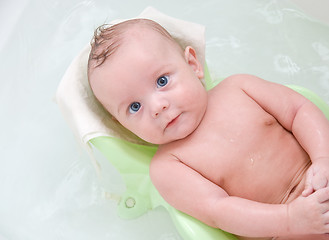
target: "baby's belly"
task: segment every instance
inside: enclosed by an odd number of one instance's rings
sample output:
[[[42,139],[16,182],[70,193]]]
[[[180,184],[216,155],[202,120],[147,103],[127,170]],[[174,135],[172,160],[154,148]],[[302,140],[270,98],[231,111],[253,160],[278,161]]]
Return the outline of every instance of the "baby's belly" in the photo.
[[[302,148],[292,135],[287,133],[286,135],[277,140],[275,135],[271,145],[265,146],[270,143],[258,143],[259,148],[253,152],[243,156],[238,160],[231,167],[237,170],[231,174],[227,174],[222,182],[223,188],[227,191],[229,195],[237,196],[260,202],[269,203],[284,203],[292,200],[301,194],[304,186],[306,172],[311,163],[308,154]]]
[[[271,126],[266,129],[253,130],[253,135],[249,134],[244,134],[249,137],[253,136],[253,142],[241,137],[235,142],[226,141],[219,139],[209,142],[208,140],[207,147],[213,151],[205,151],[205,145],[193,145],[193,154],[182,159],[196,159],[185,163],[200,172],[199,173],[225,190],[231,196],[236,196],[260,202],[269,203],[283,203],[289,201],[299,195],[303,189],[305,174],[310,165],[310,160],[308,155],[299,144],[292,134],[284,129],[276,123],[275,126]],[[211,146],[214,141],[217,145]],[[199,156],[203,156],[201,162]],[[197,151],[203,154],[196,154]]]

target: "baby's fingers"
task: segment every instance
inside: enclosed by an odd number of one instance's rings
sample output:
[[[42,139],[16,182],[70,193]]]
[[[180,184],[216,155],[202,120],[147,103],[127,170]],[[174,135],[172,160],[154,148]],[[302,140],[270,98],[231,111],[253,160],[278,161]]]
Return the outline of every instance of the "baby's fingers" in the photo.
[[[320,174],[316,174],[313,178],[312,180],[312,184],[315,191],[320,190],[318,189],[324,188],[328,186],[328,181],[326,176]]]
[[[320,189],[313,194],[316,195],[317,199],[319,203],[326,203],[326,201],[329,209],[329,187],[327,187],[325,188]]]
[[[302,191],[302,196],[306,197],[313,193],[314,191],[314,189],[312,183],[313,174],[313,170],[311,167],[307,172],[306,176],[305,187],[303,193]]]

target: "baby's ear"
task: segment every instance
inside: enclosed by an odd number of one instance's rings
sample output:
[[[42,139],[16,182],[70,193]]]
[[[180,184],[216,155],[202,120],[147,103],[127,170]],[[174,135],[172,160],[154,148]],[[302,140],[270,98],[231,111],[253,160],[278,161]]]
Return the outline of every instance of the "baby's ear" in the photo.
[[[204,75],[203,69],[200,63],[197,59],[196,53],[194,49],[190,46],[187,46],[184,53],[186,62],[190,65],[195,73],[199,79],[201,79],[205,76]]]

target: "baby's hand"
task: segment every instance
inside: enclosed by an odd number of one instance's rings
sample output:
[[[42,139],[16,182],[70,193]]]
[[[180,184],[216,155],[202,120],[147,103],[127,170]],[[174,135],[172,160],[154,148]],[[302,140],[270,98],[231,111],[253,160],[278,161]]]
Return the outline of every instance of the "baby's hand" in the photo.
[[[329,233],[329,187],[318,190],[312,194],[307,197],[301,196],[296,199],[288,204],[288,229],[291,234],[320,234]]]
[[[312,164],[310,168],[308,169],[306,177],[305,188],[302,194],[305,198],[306,197],[313,193],[313,192],[318,190],[329,186],[329,158],[321,158],[323,159],[319,160]]]

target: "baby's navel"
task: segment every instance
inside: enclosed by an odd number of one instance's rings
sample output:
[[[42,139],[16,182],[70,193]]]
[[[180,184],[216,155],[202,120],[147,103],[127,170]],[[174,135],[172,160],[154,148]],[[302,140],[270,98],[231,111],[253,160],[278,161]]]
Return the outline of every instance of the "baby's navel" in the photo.
[[[266,126],[270,126],[274,124],[276,121],[273,117],[269,117],[271,118],[266,118],[264,121],[264,125]]]

